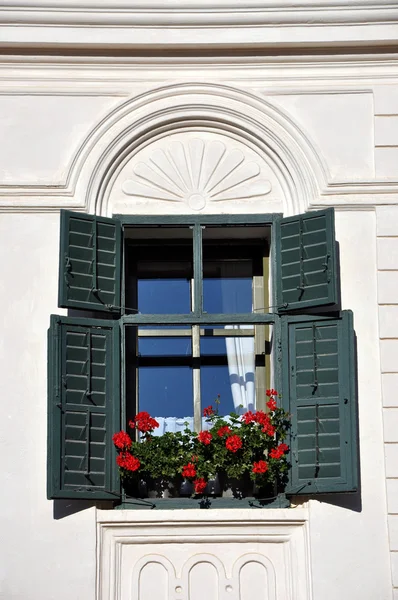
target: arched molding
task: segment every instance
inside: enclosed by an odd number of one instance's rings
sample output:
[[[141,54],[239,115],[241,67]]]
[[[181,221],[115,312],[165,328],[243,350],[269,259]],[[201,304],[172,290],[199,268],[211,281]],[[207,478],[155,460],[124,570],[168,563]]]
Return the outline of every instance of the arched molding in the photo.
[[[75,163],[74,172],[76,196],[84,199],[85,208],[90,212],[108,216],[112,214],[112,204],[110,192],[114,179],[129,159],[141,148],[162,136],[189,128],[210,130],[231,136],[257,150],[277,175],[284,191],[284,214],[293,214],[304,211],[319,195],[319,190],[326,185],[326,172],[311,142],[294,122],[281,111],[264,100],[239,89],[220,85],[198,84],[181,84],[163,87],[141,95],[124,103],[104,119],[87,139]]]

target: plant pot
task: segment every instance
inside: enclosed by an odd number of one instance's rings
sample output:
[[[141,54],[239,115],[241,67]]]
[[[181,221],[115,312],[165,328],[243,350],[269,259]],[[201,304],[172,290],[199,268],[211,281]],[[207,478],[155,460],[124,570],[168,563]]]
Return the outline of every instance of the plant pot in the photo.
[[[188,497],[193,495],[194,491],[194,486],[192,482],[188,479],[184,479],[180,485],[179,490],[179,495],[182,497]]]
[[[147,497],[152,498],[173,498],[178,496],[179,486],[179,482],[174,479],[160,477],[158,478],[148,479],[146,483],[147,489]]]
[[[220,477],[217,473],[214,477],[209,479],[205,490],[204,495],[213,496],[221,496],[222,492],[222,486],[220,481]]]
[[[264,502],[273,502],[277,498],[278,494],[278,486],[276,481],[274,482],[270,482],[263,484],[254,483],[253,488],[253,495]]]
[[[222,493],[222,497],[227,498],[238,498],[249,497],[253,495],[253,483],[248,476],[245,475],[240,478],[235,478],[229,477],[225,474],[220,474],[220,478]]]

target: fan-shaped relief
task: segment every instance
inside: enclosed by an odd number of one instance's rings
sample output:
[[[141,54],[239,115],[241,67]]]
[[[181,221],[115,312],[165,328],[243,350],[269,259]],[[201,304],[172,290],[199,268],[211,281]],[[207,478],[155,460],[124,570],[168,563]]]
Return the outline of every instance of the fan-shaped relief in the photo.
[[[233,200],[248,200],[268,194],[272,188],[271,182],[261,176],[261,169],[258,163],[248,159],[239,148],[229,148],[220,140],[206,141],[197,138],[184,141],[173,141],[165,148],[159,148],[153,151],[145,162],[138,162],[133,168],[134,178],[126,180],[122,187],[124,193],[135,197],[174,202],[185,202],[192,210],[202,210],[208,202],[219,202]]]

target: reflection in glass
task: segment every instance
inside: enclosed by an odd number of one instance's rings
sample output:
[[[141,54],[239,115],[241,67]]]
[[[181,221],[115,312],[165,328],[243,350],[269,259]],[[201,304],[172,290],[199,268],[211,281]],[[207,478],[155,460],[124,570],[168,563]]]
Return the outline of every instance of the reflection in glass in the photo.
[[[233,410],[239,414],[255,408],[255,357],[254,338],[250,336],[230,336],[223,338],[206,336],[201,338],[201,353],[206,359],[206,365],[201,368],[201,384],[202,406],[207,406],[206,400],[211,395],[210,384],[214,386],[213,393],[213,399],[218,394],[222,395],[220,414],[224,415]],[[224,330],[244,329],[254,333],[253,325],[227,325]],[[219,390],[214,389],[218,386]]]
[[[140,366],[138,370],[138,411],[148,411],[159,423],[160,427],[154,431],[155,435],[161,435],[167,431],[184,430],[186,421],[193,430],[193,401],[192,368],[188,366]]]
[[[139,355],[143,357],[154,356],[160,357],[169,356],[191,356],[192,348],[191,337],[138,337],[138,349]]]
[[[213,260],[204,262],[203,292],[204,310],[209,313],[251,313],[253,308],[253,293],[252,288],[253,276],[252,261],[248,260],[240,261]]]

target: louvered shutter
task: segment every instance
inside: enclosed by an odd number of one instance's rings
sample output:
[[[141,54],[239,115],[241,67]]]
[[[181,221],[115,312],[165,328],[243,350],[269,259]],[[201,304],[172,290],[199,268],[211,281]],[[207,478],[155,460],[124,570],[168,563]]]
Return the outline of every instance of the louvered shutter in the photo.
[[[305,308],[337,304],[336,257],[334,222],[334,208],[281,219],[276,223],[276,287],[278,312],[301,310]]]
[[[112,219],[68,211],[61,211],[60,250],[59,285],[59,306],[66,308],[78,308],[96,311],[120,312],[121,285],[120,281],[121,267],[121,225],[119,221]]]
[[[354,333],[351,311],[344,311],[338,318],[302,317],[282,317],[283,400],[285,407],[291,414],[291,470],[289,486],[287,492],[293,494],[306,494],[355,491],[358,484],[357,449],[358,445],[356,396],[355,389]]]
[[[116,457],[112,442],[112,434],[120,429],[120,367],[119,356],[120,346],[119,323],[115,321],[92,320],[52,316],[49,332],[48,361],[49,368],[48,401],[48,498],[117,499],[121,493],[115,461]]]

